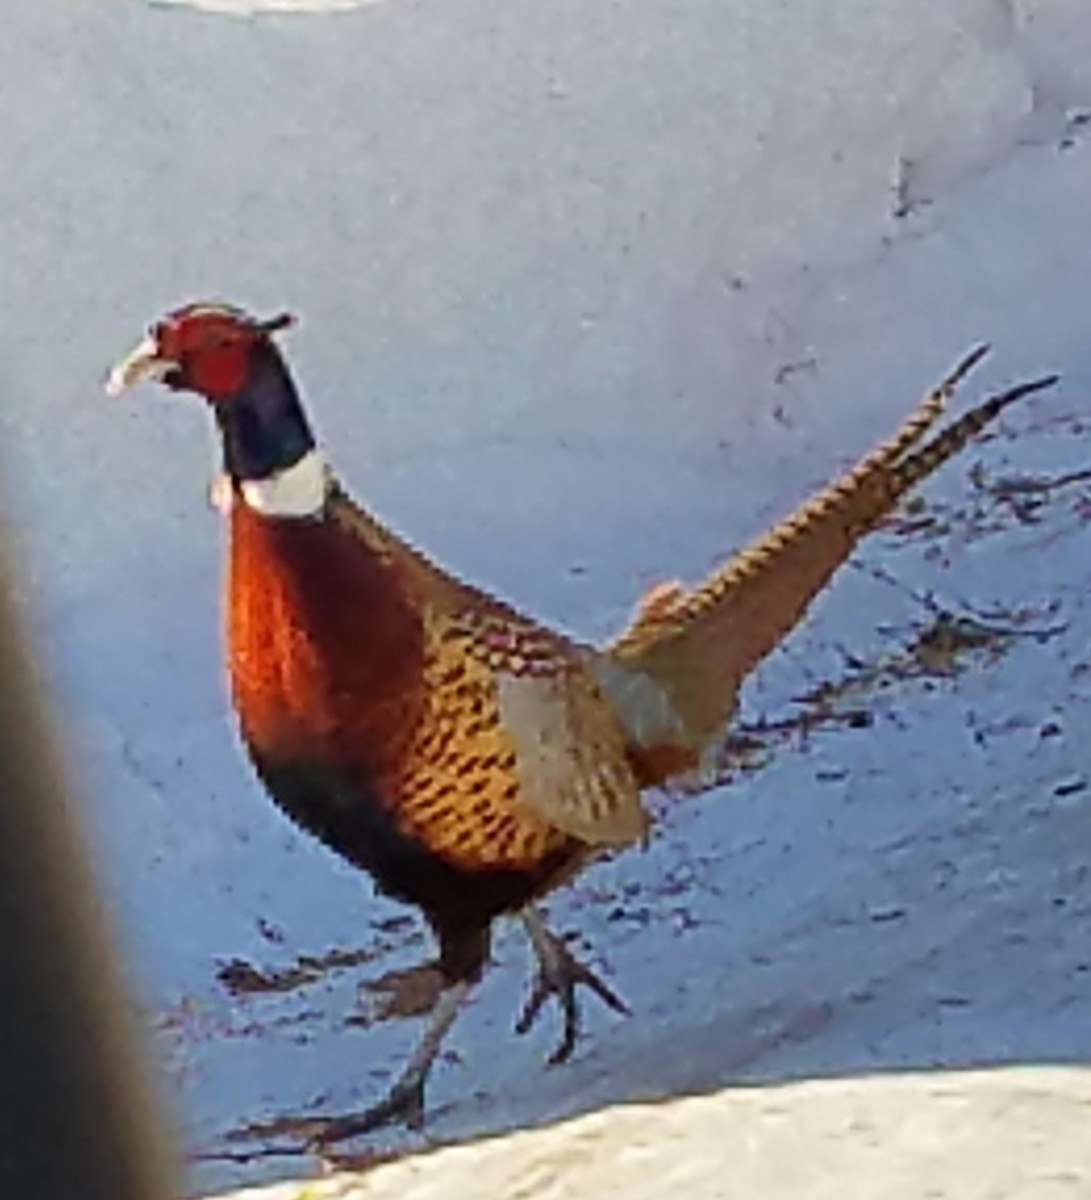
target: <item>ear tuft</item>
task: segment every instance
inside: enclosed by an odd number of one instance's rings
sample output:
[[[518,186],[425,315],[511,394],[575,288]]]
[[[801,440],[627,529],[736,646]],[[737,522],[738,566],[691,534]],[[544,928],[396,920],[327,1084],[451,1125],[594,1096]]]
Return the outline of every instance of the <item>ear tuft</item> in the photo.
[[[273,317],[256,323],[256,327],[264,334],[273,334],[294,326],[298,323],[298,319],[292,314],[287,312],[282,312]]]

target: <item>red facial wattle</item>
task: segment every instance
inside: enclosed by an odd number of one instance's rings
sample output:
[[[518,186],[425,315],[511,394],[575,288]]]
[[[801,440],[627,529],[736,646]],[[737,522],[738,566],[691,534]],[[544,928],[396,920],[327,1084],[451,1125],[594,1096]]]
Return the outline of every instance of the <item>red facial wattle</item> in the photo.
[[[242,325],[226,314],[188,315],[184,311],[158,324],[153,332],[160,356],[178,366],[164,374],[163,382],[172,388],[196,391],[214,402],[226,401],[239,393],[247,380],[251,349],[262,332]]]

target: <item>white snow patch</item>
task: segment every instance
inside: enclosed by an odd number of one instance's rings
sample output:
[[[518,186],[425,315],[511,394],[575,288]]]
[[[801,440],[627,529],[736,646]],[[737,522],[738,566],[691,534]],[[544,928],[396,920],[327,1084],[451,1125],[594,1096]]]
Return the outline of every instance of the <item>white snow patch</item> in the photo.
[[[953,1072],[810,1082],[684,1098],[672,1102],[614,1107],[555,1126],[440,1150],[427,1156],[377,1167],[363,1175],[333,1175],[306,1186],[283,1185],[240,1192],[235,1200],[436,1200],[440,1197],[522,1197],[545,1200],[587,1197],[597,1200],[755,1200],[843,1200],[848,1197],[918,1200],[934,1197],[985,1200],[1004,1195],[1039,1200],[1085,1200],[1091,1188],[1091,1156],[1087,1149],[1087,1124],[1091,1095],[1091,1070],[1054,1068],[1004,1072]]]
[[[343,12],[372,6],[385,0],[145,0],[154,7],[185,7],[219,15],[240,16],[252,16],[264,13],[287,13],[326,14]]]

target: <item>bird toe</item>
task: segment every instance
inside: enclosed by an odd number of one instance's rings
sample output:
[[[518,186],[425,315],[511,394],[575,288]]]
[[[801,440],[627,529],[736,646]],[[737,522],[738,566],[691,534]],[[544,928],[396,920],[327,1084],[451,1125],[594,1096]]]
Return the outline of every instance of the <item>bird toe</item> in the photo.
[[[309,1146],[316,1151],[390,1125],[403,1125],[416,1133],[424,1128],[424,1078],[400,1079],[382,1100],[360,1113],[347,1114],[325,1122],[312,1135]]]

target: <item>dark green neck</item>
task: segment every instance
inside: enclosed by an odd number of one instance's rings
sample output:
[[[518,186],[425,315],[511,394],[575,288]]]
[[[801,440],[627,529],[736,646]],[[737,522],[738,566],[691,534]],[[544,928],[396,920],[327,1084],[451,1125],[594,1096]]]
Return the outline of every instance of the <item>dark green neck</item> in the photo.
[[[239,482],[265,479],[293,465],[315,446],[315,441],[294,384],[278,351],[269,341],[256,343],[251,352],[251,366],[246,382],[236,395],[213,406],[223,449],[224,470]]]

